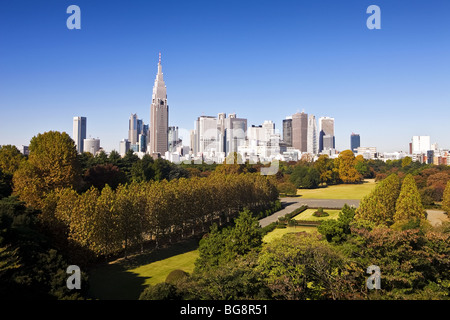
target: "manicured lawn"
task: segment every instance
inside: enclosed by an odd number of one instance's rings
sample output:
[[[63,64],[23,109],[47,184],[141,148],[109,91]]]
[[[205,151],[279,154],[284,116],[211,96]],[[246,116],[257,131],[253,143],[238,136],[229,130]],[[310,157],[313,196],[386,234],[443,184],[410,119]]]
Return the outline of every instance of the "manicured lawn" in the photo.
[[[331,185],[326,187],[322,187],[315,189],[298,189],[296,194],[303,198],[308,199],[356,199],[360,200],[366,195],[367,195],[372,191],[376,184],[374,179],[367,179],[361,184],[351,184]]]
[[[175,269],[181,269],[190,273],[194,270],[194,263],[198,255],[198,241],[192,240],[184,243],[176,244],[171,247],[157,250],[147,254],[137,255],[126,260],[120,260],[113,263],[102,265],[92,270],[89,274],[89,290],[90,294],[93,299],[109,300],[137,300],[142,291],[150,284],[155,284],[164,281],[168,274]]]
[[[307,226],[295,226],[297,227],[277,228],[267,234],[263,237],[263,242],[269,243],[275,239],[279,238],[288,233],[295,233],[304,231],[309,233],[312,232],[317,232],[317,228],[315,226],[311,227]]]
[[[324,209],[324,212],[328,212],[329,216],[323,217],[319,217],[313,216],[313,213],[318,210],[316,209],[306,209],[306,210],[295,216],[294,219],[298,220],[317,221],[322,221],[328,219],[337,219],[339,214],[340,210]]]
[[[162,282],[164,282],[168,274],[172,271],[178,269],[191,273],[194,269],[194,263],[198,256],[199,255],[197,250],[193,250],[182,254],[176,255],[166,259],[154,262],[149,264],[143,265],[137,268],[128,271],[135,274],[139,277],[143,277],[146,278],[144,285],[153,285]]]

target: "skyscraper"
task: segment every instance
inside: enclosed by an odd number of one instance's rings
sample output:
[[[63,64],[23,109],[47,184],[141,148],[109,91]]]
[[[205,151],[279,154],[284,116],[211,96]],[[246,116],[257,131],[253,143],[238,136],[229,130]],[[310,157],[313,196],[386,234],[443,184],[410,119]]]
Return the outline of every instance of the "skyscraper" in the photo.
[[[319,120],[319,153],[327,149],[335,149],[334,123],[334,118],[326,117],[320,117]]]
[[[360,147],[360,135],[358,134],[352,133],[350,139],[350,146],[351,150],[355,153],[357,152],[357,148]]]
[[[292,115],[292,146],[302,152],[307,152],[307,143],[308,121],[308,114],[303,112]]]
[[[314,115],[310,115],[308,118],[308,122],[307,143],[307,152],[311,154],[316,154],[318,153],[317,128],[316,120]]]
[[[288,147],[292,147],[292,118],[293,117],[289,116],[284,119],[283,122],[283,141],[286,145]]]
[[[74,117],[73,120],[73,140],[75,141],[76,149],[78,153],[82,153],[84,150],[84,139],[86,139],[86,135],[87,121],[86,117]]]
[[[431,143],[430,136],[413,136],[412,141],[412,153],[425,153],[429,150],[431,150]]]
[[[161,54],[159,54],[158,70],[153,88],[152,101],[150,109],[150,153],[164,155],[167,150],[168,152],[168,109],[166,88],[163,77],[161,61]]]
[[[128,142],[129,140],[131,144],[137,144],[138,142],[138,121],[137,114],[131,114],[129,121]]]

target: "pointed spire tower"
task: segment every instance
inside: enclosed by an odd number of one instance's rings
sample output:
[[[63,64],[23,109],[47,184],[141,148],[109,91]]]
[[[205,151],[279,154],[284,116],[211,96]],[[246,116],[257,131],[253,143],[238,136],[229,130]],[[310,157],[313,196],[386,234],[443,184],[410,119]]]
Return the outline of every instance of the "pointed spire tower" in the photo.
[[[166,88],[163,77],[161,61],[161,53],[159,53],[158,71],[156,77],[153,89],[152,100],[150,111],[150,155],[159,154],[164,157],[166,151],[168,151],[168,110]]]

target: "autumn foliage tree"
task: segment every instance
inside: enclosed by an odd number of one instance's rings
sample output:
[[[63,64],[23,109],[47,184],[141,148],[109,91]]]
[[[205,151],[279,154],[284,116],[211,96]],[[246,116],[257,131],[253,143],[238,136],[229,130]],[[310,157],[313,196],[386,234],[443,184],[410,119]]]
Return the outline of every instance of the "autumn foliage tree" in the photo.
[[[363,198],[358,208],[357,207],[355,218],[368,220],[379,224],[383,223],[392,224],[394,221],[394,217],[396,210],[396,203],[400,190],[400,180],[396,174],[391,174],[390,176],[378,183],[373,191],[368,195]]]
[[[351,150],[345,150],[340,153],[338,158],[336,160],[336,166],[339,172],[339,176],[343,183],[358,183],[362,181],[362,176],[355,167],[357,162],[353,153]]]
[[[443,194],[442,209],[449,214],[450,212],[450,181],[448,181],[445,189]]]
[[[404,178],[399,196],[396,202],[396,205],[394,219],[396,221],[407,220],[411,218],[416,218],[425,219],[425,211],[422,204],[421,198],[419,193],[414,179],[412,175],[408,174]]]
[[[31,139],[29,147],[29,157],[27,161],[23,161],[20,166],[15,172],[13,178],[14,192],[23,201],[29,205],[36,208],[41,209],[43,205],[43,199],[49,192],[58,188],[77,187],[80,181],[80,171],[79,164],[77,160],[77,153],[74,142],[66,132],[61,133],[56,131],[50,131],[42,134],[39,134]]]

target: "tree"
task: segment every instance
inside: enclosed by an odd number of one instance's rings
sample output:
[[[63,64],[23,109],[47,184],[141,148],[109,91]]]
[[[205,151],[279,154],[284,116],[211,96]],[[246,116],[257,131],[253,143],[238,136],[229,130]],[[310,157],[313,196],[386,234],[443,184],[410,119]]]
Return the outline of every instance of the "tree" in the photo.
[[[383,223],[392,224],[394,220],[396,202],[400,191],[400,180],[396,174],[392,174],[377,184],[374,190],[368,195],[363,198],[358,208],[357,207],[355,218],[360,219],[365,219],[379,224]]]
[[[320,240],[316,234],[287,234],[282,237],[271,242],[263,248],[258,258],[257,271],[261,274],[262,280],[271,290],[272,299],[292,300],[297,299],[333,299],[363,298],[363,296],[354,285],[354,278],[361,279],[362,270],[356,269],[350,261],[327,243]]]
[[[299,163],[294,169],[290,177],[291,184],[292,182],[296,188],[303,188],[308,189],[317,188],[319,184],[320,179],[320,175],[318,170],[313,167],[305,166]]]
[[[29,147],[30,154],[28,160],[22,162],[19,168],[14,174],[13,178],[14,192],[24,201],[28,204],[37,208],[41,208],[43,199],[47,193],[57,188],[73,187],[78,188],[81,180],[80,170],[75,143],[66,132],[49,131],[42,134],[39,134],[31,139]]]
[[[354,153],[350,150],[345,150],[339,153],[338,161],[338,165],[336,166],[338,169],[340,179],[345,183],[358,183],[362,181],[362,176],[355,167],[356,163]]]
[[[450,214],[450,181],[448,181],[446,187],[444,191],[442,205],[442,209],[448,213],[446,214]]]
[[[15,171],[19,168],[20,164],[25,158],[25,156],[21,154],[21,153],[15,146],[11,145],[4,145],[0,147],[0,168],[4,173],[8,174],[13,175]]]
[[[85,188],[88,189],[92,186],[96,187],[97,189],[101,190],[106,186],[104,185],[109,185],[112,189],[116,189],[119,184],[125,184],[127,181],[126,175],[116,166],[112,164],[109,163],[105,164],[99,164],[92,167],[85,172],[84,176],[84,180],[87,185]]]
[[[317,161],[314,163],[314,167],[318,170],[319,174],[319,180],[321,184],[325,184],[331,182],[332,178],[333,160],[329,159],[328,155],[320,155]]]
[[[325,236],[328,242],[332,242],[339,243],[345,241],[347,237],[351,232],[350,225],[354,218],[355,214],[355,208],[349,207],[346,203],[341,211],[337,220],[331,219],[323,221],[317,228],[318,232]]]
[[[412,175],[408,174],[404,179],[402,185],[400,193],[396,203],[394,218],[395,221],[405,220],[409,220],[411,218],[416,218],[425,219],[425,211],[422,204],[421,198],[419,193],[414,179]]]

